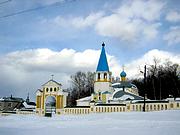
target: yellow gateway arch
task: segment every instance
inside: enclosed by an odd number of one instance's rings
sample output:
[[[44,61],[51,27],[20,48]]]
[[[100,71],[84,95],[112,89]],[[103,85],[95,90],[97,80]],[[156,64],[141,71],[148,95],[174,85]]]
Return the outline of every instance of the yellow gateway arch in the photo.
[[[54,97],[55,101],[55,113],[57,114],[61,114],[63,111],[63,109],[66,105],[68,93],[63,91],[61,88],[62,85],[54,80],[52,79],[50,80],[44,84],[42,85],[42,89],[38,89],[36,93],[36,113],[41,115],[45,115],[47,107],[46,109],[46,101],[49,96],[50,96]]]

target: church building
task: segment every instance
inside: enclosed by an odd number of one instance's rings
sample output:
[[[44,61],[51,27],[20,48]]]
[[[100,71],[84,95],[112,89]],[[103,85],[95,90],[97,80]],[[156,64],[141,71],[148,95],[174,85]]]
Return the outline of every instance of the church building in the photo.
[[[120,74],[120,78],[119,82],[115,83],[112,83],[112,73],[109,69],[105,49],[105,45],[103,42],[99,60],[95,74],[94,87],[94,93],[89,97],[84,98],[77,100],[77,106],[81,106],[83,105],[87,106],[90,105],[90,102],[94,102],[97,104],[104,104],[121,103],[132,100],[143,100],[143,97],[139,96],[138,90],[136,86],[128,81],[126,79],[126,73],[123,68],[123,70]]]
[[[172,98],[161,100],[155,100],[145,99],[144,103],[144,97],[141,97],[138,92],[138,88],[133,84],[126,79],[126,73],[124,70],[120,71],[120,80],[115,83],[112,83],[112,73],[109,68],[105,49],[105,45],[103,42],[100,57],[98,62],[96,71],[94,75],[94,93],[87,97],[76,100],[77,102],[77,106],[71,107],[67,107],[67,97],[68,93],[61,89],[61,84],[52,79],[47,82],[43,84],[41,89],[37,90],[36,95],[36,114],[46,115],[49,106],[46,102],[49,97],[53,96],[55,101],[54,106],[54,112],[57,114],[82,114],[97,113],[118,112],[143,111],[158,111],[163,110],[180,109],[180,98],[175,98],[177,99]],[[50,110],[52,113],[52,106],[50,106]]]

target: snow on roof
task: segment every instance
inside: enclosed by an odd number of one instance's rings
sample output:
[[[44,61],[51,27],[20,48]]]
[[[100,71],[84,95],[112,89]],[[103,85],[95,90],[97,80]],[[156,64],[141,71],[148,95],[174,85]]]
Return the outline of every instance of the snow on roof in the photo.
[[[25,102],[23,102],[24,107],[27,108],[35,108],[35,106],[33,105],[29,105]]]
[[[114,98],[117,99],[123,100],[132,99],[130,100],[134,99],[134,97],[130,95],[124,95],[118,98]]]
[[[87,96],[89,97],[82,98],[75,101],[81,101],[79,102],[84,101],[91,101],[91,96]]]

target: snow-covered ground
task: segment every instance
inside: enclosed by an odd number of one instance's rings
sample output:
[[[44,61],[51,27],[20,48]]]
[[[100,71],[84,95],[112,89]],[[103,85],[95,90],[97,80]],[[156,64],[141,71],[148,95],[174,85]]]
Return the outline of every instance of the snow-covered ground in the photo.
[[[0,116],[0,135],[57,135],[103,135],[160,135],[180,135],[180,110],[174,110],[172,111],[150,112],[134,112],[112,113],[97,114],[79,115],[67,115],[55,116],[51,118],[36,116],[38,115],[15,115],[15,114],[8,116]]]

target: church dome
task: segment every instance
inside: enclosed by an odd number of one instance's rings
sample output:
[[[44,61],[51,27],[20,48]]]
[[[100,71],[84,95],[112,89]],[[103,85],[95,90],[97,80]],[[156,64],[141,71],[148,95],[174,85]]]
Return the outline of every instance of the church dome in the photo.
[[[126,74],[123,70],[120,74],[121,77],[126,77]]]

